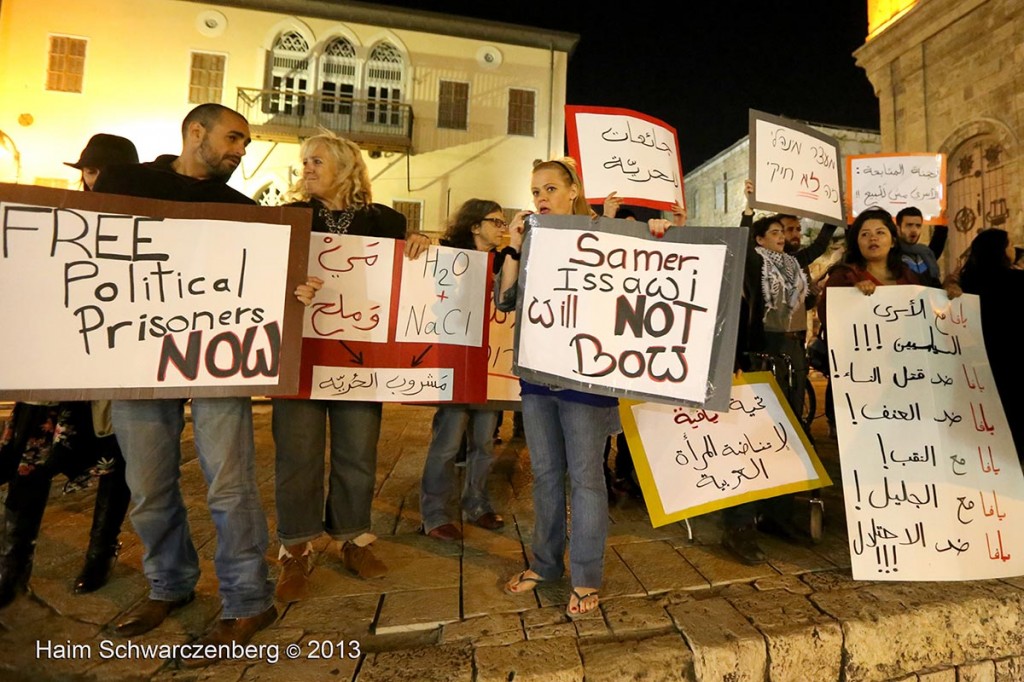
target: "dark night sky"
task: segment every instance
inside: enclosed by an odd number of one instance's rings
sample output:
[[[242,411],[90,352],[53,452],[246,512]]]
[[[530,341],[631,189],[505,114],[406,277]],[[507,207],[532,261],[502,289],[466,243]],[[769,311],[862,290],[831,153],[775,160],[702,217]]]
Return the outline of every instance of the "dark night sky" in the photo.
[[[659,3],[642,0],[621,3],[613,10],[598,10],[595,2],[536,3],[452,0],[388,0],[382,3],[577,33],[581,38],[568,66],[568,104],[615,106],[637,110],[664,120],[678,129],[684,170],[695,167],[746,134],[748,108],[814,122],[878,129],[878,103],[864,71],[855,65],[851,53],[863,43],[867,31],[866,0],[754,3],[724,1]],[[674,6],[679,18],[670,21],[664,7]]]

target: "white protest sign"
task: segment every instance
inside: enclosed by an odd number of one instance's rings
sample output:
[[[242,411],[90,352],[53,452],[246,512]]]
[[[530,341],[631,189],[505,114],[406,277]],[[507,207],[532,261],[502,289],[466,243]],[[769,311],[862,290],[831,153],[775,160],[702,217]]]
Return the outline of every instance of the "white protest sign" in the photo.
[[[483,345],[486,300],[490,293],[487,287],[488,254],[484,252],[435,246],[430,246],[427,252],[414,261],[406,260],[402,272],[396,341],[434,342],[447,344],[477,347]]]
[[[595,229],[563,229],[539,227],[545,219],[531,216],[525,252],[525,281],[521,274],[517,337],[517,370],[531,370],[562,385],[610,395],[623,394],[703,404],[709,394],[708,384],[727,249],[726,244],[688,243],[646,239],[601,230],[629,222],[604,219],[591,224]],[[673,233],[678,239],[700,234],[688,228]],[[640,234],[646,234],[646,226],[633,227]]]
[[[385,402],[443,402],[452,400],[453,390],[453,370],[449,368],[352,368],[329,367],[315,365],[313,369],[310,399]]]
[[[307,309],[304,318],[303,337],[335,339],[383,343],[387,341],[390,318],[394,259],[394,241],[390,239],[323,233],[312,233],[310,243],[308,273],[323,280],[324,286],[317,293],[312,304]]]
[[[942,154],[876,154],[850,156],[846,159],[849,182],[847,190],[851,219],[865,210],[876,207],[885,209],[895,216],[901,210],[908,207],[915,207],[921,210],[926,223],[945,224],[946,196],[946,156]]]
[[[856,579],[887,580],[977,580],[1024,575],[1024,495],[1024,480],[985,352],[978,297],[966,295],[949,302],[942,290],[913,286],[883,286],[868,297],[855,288],[827,288],[827,323],[853,574]]]
[[[76,396],[134,397],[208,395],[228,395],[227,386],[244,387],[234,393],[244,395],[279,384],[278,368],[286,300],[292,231],[279,224],[198,218],[144,217],[115,211],[126,206],[163,207],[185,213],[198,211],[195,206],[100,195],[89,197],[38,188],[10,190],[61,202],[64,208],[0,201],[2,252],[0,311],[0,391],[73,391]],[[200,207],[214,216],[234,214],[274,216],[273,209],[219,206]],[[109,209],[86,210],[69,206],[82,204]]]
[[[623,422],[653,526],[658,526],[747,502],[824,486],[832,483],[789,409],[769,373],[746,374],[732,389],[729,411],[722,413],[650,403],[622,404]]]
[[[520,383],[513,370],[514,360],[515,312],[502,312],[492,305],[490,317],[488,361],[488,374],[487,397],[489,401],[520,401]]]
[[[832,224],[843,224],[844,220],[840,170],[841,166],[838,144],[834,139],[804,124],[750,109],[750,178],[754,183],[754,195],[750,202],[752,207],[794,214]]]
[[[616,192],[625,203],[667,209],[674,203],[683,203],[683,182],[676,129],[659,120],[631,110],[595,107],[566,106],[566,118],[570,155],[579,161],[579,170],[588,201],[600,203],[610,192]]]

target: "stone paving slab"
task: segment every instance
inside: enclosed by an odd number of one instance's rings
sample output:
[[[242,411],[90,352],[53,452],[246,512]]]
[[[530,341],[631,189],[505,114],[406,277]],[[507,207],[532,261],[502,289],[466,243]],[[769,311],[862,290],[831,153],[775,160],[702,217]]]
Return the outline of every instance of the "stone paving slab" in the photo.
[[[704,577],[669,543],[660,541],[651,541],[626,544],[614,547],[615,551],[641,583],[646,591],[651,594],[682,588],[703,589],[710,586],[709,581]]]
[[[526,641],[502,647],[478,647],[475,651],[475,666],[477,674],[476,682],[507,682],[512,679],[518,682],[584,682],[583,664],[577,646],[577,640],[573,637],[561,637]]]
[[[720,597],[703,600],[697,600],[669,607],[668,612],[676,623],[693,653],[695,674],[698,680],[730,680],[736,682],[762,682],[765,678],[767,667],[767,656],[763,637],[729,602]]]
[[[458,621],[460,617],[460,588],[454,587],[414,591],[386,593],[375,629],[376,634],[385,634],[434,629],[446,623]]]
[[[641,680],[645,682],[693,682],[697,680],[694,670],[693,655],[686,643],[678,633],[641,640],[606,643],[580,644],[580,651],[585,669],[587,682],[618,682],[622,680]]]

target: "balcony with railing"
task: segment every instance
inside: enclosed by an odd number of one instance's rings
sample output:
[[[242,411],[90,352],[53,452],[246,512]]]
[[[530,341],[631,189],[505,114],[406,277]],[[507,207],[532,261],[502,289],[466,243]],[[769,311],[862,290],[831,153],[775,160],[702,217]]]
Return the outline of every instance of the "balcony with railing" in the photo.
[[[248,120],[253,138],[285,142],[297,142],[319,133],[322,127],[355,142],[368,151],[411,152],[413,115],[411,105],[388,99],[359,99],[331,94],[245,88],[238,88],[237,109]]]

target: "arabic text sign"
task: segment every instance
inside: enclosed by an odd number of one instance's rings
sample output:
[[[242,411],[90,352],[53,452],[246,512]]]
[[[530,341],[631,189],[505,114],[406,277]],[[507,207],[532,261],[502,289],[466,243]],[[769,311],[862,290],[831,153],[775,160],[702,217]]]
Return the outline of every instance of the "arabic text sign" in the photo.
[[[828,289],[828,329],[853,574],[856,579],[889,580],[973,580],[1022,575],[1024,565],[1024,480],[984,349],[978,298],[966,295],[949,302],[943,291],[915,286],[885,286],[868,298],[855,288]]]
[[[754,183],[754,196],[750,203],[754,207],[794,214],[833,224],[842,224],[844,215],[841,195],[840,157],[838,143],[832,138],[806,125],[750,109],[750,177]]]
[[[430,246],[427,252],[417,260],[403,263],[397,334],[397,341],[424,341],[476,347],[482,345],[487,295],[488,253],[445,247]]]
[[[912,206],[921,210],[926,223],[945,224],[946,196],[945,192],[946,172],[946,156],[941,154],[876,154],[851,156],[847,157],[848,193],[849,218],[851,222],[862,211],[875,207],[883,208],[895,216],[900,210]]]
[[[747,502],[824,486],[831,482],[781,394],[770,373],[756,373],[743,376],[733,385],[729,410],[724,413],[649,403],[623,403],[619,408],[653,526],[658,526]]]
[[[368,400],[388,402],[442,402],[483,403],[486,399],[487,336],[486,321],[490,296],[488,253],[433,246],[416,261],[403,258],[403,242],[385,238],[316,233],[311,236],[309,271],[326,281],[306,313],[299,397],[334,400]]]
[[[525,252],[525,277],[521,277],[517,316],[517,372],[525,378],[599,393],[704,404],[708,397],[716,328],[735,330],[735,326],[716,327],[728,248],[726,243],[700,243],[703,238],[745,238],[745,231],[692,228],[670,231],[664,241],[651,238],[646,225],[606,219],[591,222],[584,217],[531,216]],[[546,225],[577,225],[581,219],[584,229],[560,229]],[[632,230],[633,237],[609,230]],[[731,244],[735,256],[738,244]]]
[[[674,202],[683,203],[683,181],[676,130],[659,120],[634,111],[610,108],[566,106],[566,115],[570,154],[580,162],[580,172],[589,201],[599,203],[611,192],[615,192],[628,204],[641,205],[669,210]]]
[[[311,237],[308,272],[324,280],[324,286],[317,294],[304,319],[303,337],[308,338],[339,339],[382,343],[387,341],[395,257],[393,239],[314,233]]]
[[[383,402],[444,402],[453,400],[453,371],[449,368],[380,368],[360,369],[314,366],[313,371],[311,399],[348,400]]]
[[[2,236],[0,294],[0,394],[18,398],[180,397],[270,392],[279,386],[286,311],[293,300],[289,286],[289,253],[294,243],[301,244],[301,265],[297,257],[292,279],[303,277],[308,216],[291,210],[292,219],[305,222],[306,230],[294,240],[292,225],[277,223],[287,214],[278,209],[184,204],[44,189],[0,186],[0,232]],[[295,300],[291,315],[297,334],[301,306]],[[296,356],[288,379],[294,391],[297,366]]]

